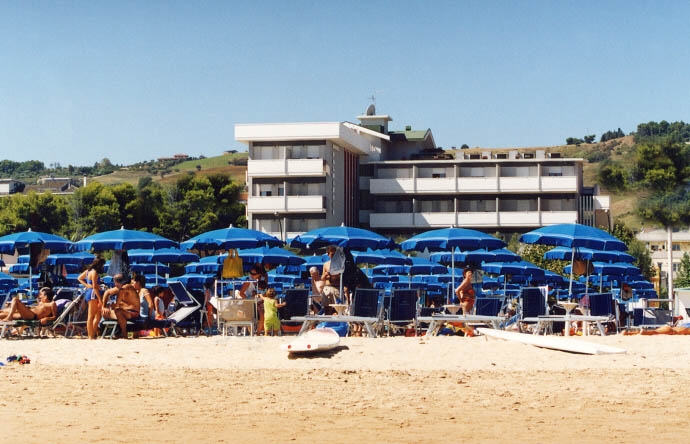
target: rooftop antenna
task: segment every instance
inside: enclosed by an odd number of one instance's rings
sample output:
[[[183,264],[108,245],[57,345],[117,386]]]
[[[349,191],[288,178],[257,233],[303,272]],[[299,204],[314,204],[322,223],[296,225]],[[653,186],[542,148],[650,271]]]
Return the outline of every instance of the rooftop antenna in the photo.
[[[366,113],[367,116],[371,116],[376,115],[376,108],[375,110],[376,104],[376,95],[377,93],[381,93],[384,91],[380,90],[375,90],[372,94],[368,99],[372,102],[367,108]]]

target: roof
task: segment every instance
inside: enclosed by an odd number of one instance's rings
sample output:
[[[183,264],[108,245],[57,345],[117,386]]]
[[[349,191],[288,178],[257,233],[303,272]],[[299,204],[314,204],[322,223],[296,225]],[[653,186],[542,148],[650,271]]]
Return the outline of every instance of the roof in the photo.
[[[391,139],[396,140],[401,140],[400,137],[404,137],[404,140],[411,141],[421,141],[425,140],[427,136],[431,135],[431,129],[425,130],[415,130],[393,131],[389,131],[389,135],[391,135]]]

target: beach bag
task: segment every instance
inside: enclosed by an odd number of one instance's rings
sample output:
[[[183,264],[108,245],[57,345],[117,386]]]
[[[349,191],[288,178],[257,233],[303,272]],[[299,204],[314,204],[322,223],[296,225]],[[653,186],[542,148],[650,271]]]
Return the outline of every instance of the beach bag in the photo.
[[[587,275],[593,274],[594,270],[593,264],[589,261],[577,259],[573,263],[572,270],[574,275],[582,275],[589,274]]]
[[[243,269],[242,260],[239,255],[236,249],[232,249],[228,251],[228,255],[224,260],[222,269],[221,278],[225,279],[230,278],[238,278],[243,276]]]

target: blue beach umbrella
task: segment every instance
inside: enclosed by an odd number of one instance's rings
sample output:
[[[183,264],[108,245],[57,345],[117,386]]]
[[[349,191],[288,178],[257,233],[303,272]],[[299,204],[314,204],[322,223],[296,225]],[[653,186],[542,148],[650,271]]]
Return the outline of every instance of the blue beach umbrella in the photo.
[[[573,249],[582,247],[599,250],[627,251],[627,247],[625,243],[607,232],[597,228],[574,223],[572,224],[560,224],[547,226],[522,234],[519,239],[521,243],[561,246]]]
[[[212,251],[236,249],[250,249],[264,246],[275,247],[280,247],[285,243],[275,237],[261,231],[250,229],[230,226],[229,228],[214,230],[199,234],[180,244],[181,248],[189,250],[202,251]]]
[[[289,251],[279,247],[260,247],[258,248],[239,250],[238,253],[243,262],[247,264],[252,264],[256,263],[280,265],[300,265],[304,263],[305,259]]]
[[[74,244],[74,248],[78,251],[92,251],[96,252],[110,250],[151,249],[157,249],[177,247],[178,243],[164,237],[151,233],[142,231],[120,228],[122,229],[102,232],[88,236]]]
[[[72,242],[62,237],[48,233],[29,230],[28,231],[15,233],[0,237],[0,253],[5,254],[15,254],[15,252],[22,254],[35,254],[35,251],[48,250],[55,253],[65,253],[70,251],[73,245]],[[32,292],[32,279],[29,279],[29,291]],[[28,268],[28,274],[32,273],[30,264]]]
[[[592,249],[608,251],[626,251],[627,247],[625,243],[614,236],[600,229],[584,225],[570,223],[572,224],[560,224],[542,227],[524,234],[520,236],[519,241],[523,243],[532,244],[549,245],[567,247],[571,249],[571,266],[575,260],[576,249],[584,247]],[[573,273],[570,273],[569,294],[572,295]]]
[[[456,248],[453,254],[453,258],[456,263],[479,265],[483,262],[514,262],[522,260],[519,255],[505,248],[500,248],[495,250],[488,250],[482,249],[467,251],[462,251]],[[442,263],[451,263],[451,252],[435,252],[430,255],[430,260]]]
[[[607,251],[581,247],[575,249],[575,258],[585,260],[602,262],[620,262],[631,263],[635,261],[635,258],[631,255],[623,251],[617,251],[613,250]],[[543,255],[544,259],[557,260],[570,260],[572,255],[572,249],[567,247],[562,247],[558,246],[548,251]]]
[[[505,247],[506,243],[499,239],[479,231],[470,229],[454,227],[438,229],[428,231],[414,236],[399,244],[403,250],[428,251],[441,251],[452,252],[456,249],[463,250],[474,250],[481,249],[490,250],[499,249]],[[453,288],[455,288],[455,262],[454,255],[451,255],[451,274],[452,278],[451,283]]]
[[[291,247],[305,249],[316,249],[325,247],[329,245],[334,245],[352,250],[380,249],[385,248],[396,248],[395,242],[390,239],[369,230],[341,225],[339,226],[323,227],[306,232],[291,239],[289,243]]]
[[[365,251],[351,251],[356,264],[377,264],[400,265],[409,265],[412,263],[412,259],[396,250],[384,249],[379,249],[373,250],[369,248]]]
[[[69,252],[72,246],[72,242],[62,237],[48,233],[29,230],[27,231],[10,234],[0,237],[0,253],[5,254],[14,254],[15,251],[21,254],[28,254],[33,246],[39,246],[44,249],[47,249],[54,253],[62,253]]]
[[[170,247],[172,248],[154,249],[136,249],[128,250],[128,258],[134,263],[151,263],[155,262],[170,263],[186,263],[198,261],[200,257],[196,254],[179,248]]]

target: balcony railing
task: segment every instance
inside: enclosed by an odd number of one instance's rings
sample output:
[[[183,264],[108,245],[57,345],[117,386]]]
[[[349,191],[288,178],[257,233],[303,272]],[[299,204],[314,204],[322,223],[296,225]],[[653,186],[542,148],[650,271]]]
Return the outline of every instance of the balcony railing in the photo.
[[[317,195],[319,196],[253,196],[248,198],[247,207],[247,211],[251,213],[283,213],[287,212],[300,213],[320,213],[326,211],[325,204],[325,196]]]
[[[523,192],[533,193],[546,192],[578,192],[577,180],[576,176],[558,177],[472,177],[450,178],[425,178],[369,179],[369,189],[372,194],[418,194],[459,193],[482,193]]]
[[[472,212],[406,213],[373,213],[369,215],[369,224],[372,229],[401,228],[443,228],[451,226],[459,226],[471,228],[532,227],[536,228],[541,226],[562,223],[572,223],[577,221],[577,211],[544,212],[534,211],[525,211],[523,212]]]
[[[320,158],[314,159],[287,159],[265,160],[259,160],[253,159],[248,161],[247,172],[248,176],[255,177],[285,177],[289,176],[298,177],[310,176],[325,176],[324,160]]]

